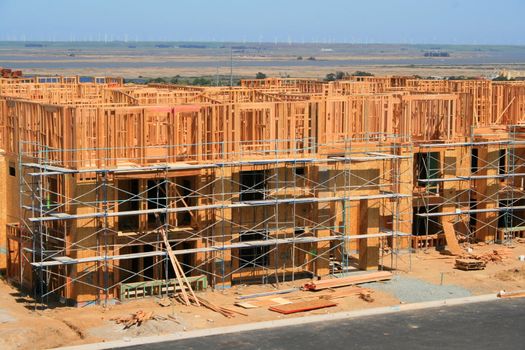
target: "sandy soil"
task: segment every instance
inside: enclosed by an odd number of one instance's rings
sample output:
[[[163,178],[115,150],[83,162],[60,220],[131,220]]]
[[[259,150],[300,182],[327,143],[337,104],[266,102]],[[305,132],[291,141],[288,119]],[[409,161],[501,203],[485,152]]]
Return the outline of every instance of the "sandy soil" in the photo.
[[[270,311],[264,307],[253,309],[243,309],[233,306],[237,296],[276,290],[272,285],[246,286],[242,285],[223,291],[209,291],[201,293],[201,297],[221,306],[240,311],[248,315],[228,318],[206,309],[174,303],[166,307],[160,307],[158,298],[149,298],[108,307],[94,306],[81,309],[66,307],[53,308],[35,312],[30,299],[25,297],[4,282],[0,282],[0,349],[39,349],[78,344],[164,334],[172,332],[224,326],[269,320],[296,317],[400,304],[399,300],[391,294],[376,290],[373,294],[374,302],[367,302],[354,295],[335,301],[339,304],[335,307],[291,315],[283,315]],[[409,255],[398,256],[396,274],[421,280],[437,285],[455,285],[468,289],[473,295],[525,289],[525,263],[518,260],[518,255],[525,255],[525,243],[519,243],[508,249],[511,257],[499,263],[489,263],[484,271],[462,271],[454,269],[454,257],[446,256],[434,250],[422,251]],[[142,326],[124,330],[122,325],[117,325],[111,318],[129,315],[139,310],[153,311],[155,315],[164,316],[165,320],[153,320],[145,322]],[[473,253],[477,254],[495,249],[501,249],[501,246],[473,245]],[[301,286],[306,280],[282,283],[278,286],[282,289]],[[282,295],[288,297],[301,297],[310,292],[297,291],[290,294]]]
[[[491,293],[496,293],[502,290],[508,291],[525,289],[525,263],[518,260],[518,256],[525,255],[525,243],[518,243],[506,248],[512,258],[505,259],[501,262],[493,263],[495,262],[488,263],[484,270],[462,271],[454,268],[455,261],[455,257],[441,254],[435,250],[422,251],[411,255],[411,262],[407,255],[399,258],[398,263],[398,269],[405,271],[404,274],[422,279],[434,284],[451,284],[463,287],[469,290],[473,295],[477,295]],[[475,244],[471,246],[473,254],[480,254],[493,251],[495,249],[505,249],[500,245],[479,245]]]

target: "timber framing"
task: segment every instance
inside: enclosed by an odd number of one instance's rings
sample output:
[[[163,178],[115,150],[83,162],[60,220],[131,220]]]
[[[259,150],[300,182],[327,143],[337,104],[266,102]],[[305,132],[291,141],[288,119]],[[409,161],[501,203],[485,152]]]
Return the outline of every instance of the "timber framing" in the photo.
[[[329,83],[306,79],[261,79],[241,81],[241,87],[195,87],[165,84],[125,85],[119,78],[25,77],[0,79],[0,146],[2,150],[0,179],[2,186],[20,189],[2,198],[0,242],[6,247],[7,279],[34,292],[39,301],[62,300],[79,305],[119,298],[122,284],[142,281],[169,280],[175,276],[169,259],[174,256],[187,276],[205,275],[214,288],[225,288],[236,283],[262,283],[370,269],[395,268],[400,254],[439,245],[452,237],[466,243],[478,240],[505,243],[525,233],[525,172],[525,84],[474,80],[457,81],[416,79],[412,77],[356,77]]]

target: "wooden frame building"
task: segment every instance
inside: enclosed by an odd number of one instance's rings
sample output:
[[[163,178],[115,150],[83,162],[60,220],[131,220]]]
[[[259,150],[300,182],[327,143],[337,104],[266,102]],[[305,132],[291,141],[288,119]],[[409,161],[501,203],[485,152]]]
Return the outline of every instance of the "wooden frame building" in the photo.
[[[129,86],[114,78],[96,78],[86,81],[68,77],[0,79],[1,185],[18,191],[4,191],[1,235],[7,251],[5,260],[9,281],[34,291],[41,301],[57,299],[79,305],[121,298],[129,283],[158,282],[158,293],[166,292],[173,274],[160,231],[164,231],[187,276],[204,276],[213,287],[224,288],[236,283],[261,283],[387,267],[395,269],[398,254],[416,249],[451,244],[452,240],[502,242],[522,234],[523,208],[522,196],[524,172],[522,131],[524,85],[517,83],[494,83],[483,80],[461,81],[424,80],[405,77],[373,77],[327,83],[304,79],[244,80],[239,87],[190,87],[173,85]]]

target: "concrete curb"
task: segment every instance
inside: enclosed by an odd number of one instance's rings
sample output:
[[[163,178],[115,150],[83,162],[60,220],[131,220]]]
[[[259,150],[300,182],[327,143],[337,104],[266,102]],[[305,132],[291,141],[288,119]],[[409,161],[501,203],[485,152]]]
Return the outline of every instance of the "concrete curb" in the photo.
[[[496,294],[488,294],[484,295],[416,303],[406,304],[353,311],[347,311],[324,315],[318,315],[252,323],[225,327],[211,328],[185,332],[180,332],[159,336],[151,336],[147,337],[133,338],[128,341],[122,340],[88,344],[75,346],[56,348],[62,350],[98,350],[133,346],[161,342],[217,335],[222,335],[230,333],[267,329],[280,327],[300,325],[324,321],[328,321],[357,318],[361,317],[410,311],[449,306],[492,301],[499,300]]]

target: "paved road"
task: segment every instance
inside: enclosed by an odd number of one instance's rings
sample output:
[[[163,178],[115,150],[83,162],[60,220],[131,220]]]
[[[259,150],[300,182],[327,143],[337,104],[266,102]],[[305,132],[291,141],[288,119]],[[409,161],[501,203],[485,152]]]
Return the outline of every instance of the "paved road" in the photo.
[[[464,350],[473,349],[479,350],[486,349],[525,349],[525,298],[522,298],[431,309],[365,317],[357,319],[333,321],[311,324],[204,337],[129,347],[124,349],[149,349],[153,350],[176,349],[298,349],[327,349],[331,350],[340,349],[460,349]]]

